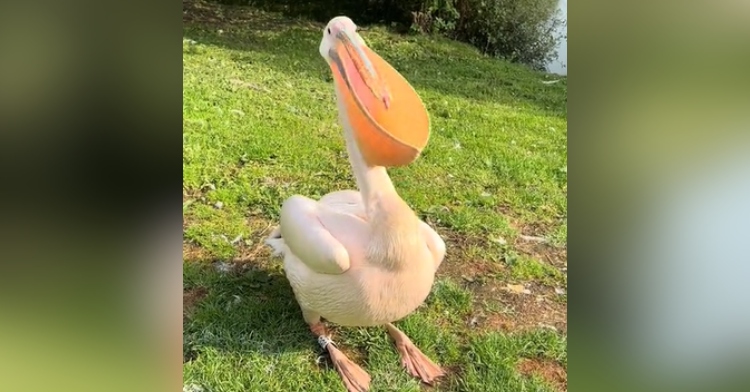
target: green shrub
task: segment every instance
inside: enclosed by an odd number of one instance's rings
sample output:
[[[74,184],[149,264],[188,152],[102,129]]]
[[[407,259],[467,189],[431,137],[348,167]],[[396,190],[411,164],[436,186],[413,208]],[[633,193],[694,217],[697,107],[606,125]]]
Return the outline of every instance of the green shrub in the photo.
[[[325,23],[335,15],[347,15],[360,24],[385,23],[423,33],[438,34],[471,44],[489,55],[528,65],[537,69],[543,69],[544,65],[556,57],[555,48],[559,38],[553,34],[563,21],[556,17],[557,0],[306,0],[216,0],[222,3],[251,5],[268,10],[278,11],[297,16],[303,15]]]
[[[555,49],[558,39],[553,33],[563,21],[556,17],[557,0],[424,0],[419,10],[413,13],[412,30],[441,34],[451,38],[470,43],[488,55],[504,58],[513,62],[519,62],[540,69],[556,56]]]

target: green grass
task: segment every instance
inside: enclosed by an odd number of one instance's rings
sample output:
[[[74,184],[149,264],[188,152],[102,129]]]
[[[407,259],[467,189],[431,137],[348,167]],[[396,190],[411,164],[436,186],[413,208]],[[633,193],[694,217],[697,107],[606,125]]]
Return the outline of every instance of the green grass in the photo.
[[[526,281],[531,280],[535,280],[543,283],[552,285],[564,279],[564,274],[558,269],[548,264],[526,255],[520,255],[512,251],[505,254],[505,260],[510,269],[512,278]]]
[[[317,198],[331,191],[355,188],[337,120],[331,74],[317,50],[323,26],[242,8],[223,8],[224,23],[185,22],[183,36],[183,136],[184,238],[194,253],[185,255],[184,289],[203,288],[206,292],[185,321],[184,385],[197,385],[208,391],[340,391],[344,389],[334,370],[315,362],[321,353],[303,321],[278,259],[271,260],[260,243],[276,220],[283,200],[295,193]],[[438,38],[396,35],[380,27],[361,32],[372,48],[393,64],[420,93],[431,115],[432,137],[422,157],[412,165],[388,171],[401,195],[421,217],[436,226],[446,238],[449,252],[432,294],[419,310],[398,324],[426,354],[451,371],[435,391],[551,391],[554,385],[542,377],[522,373],[516,368],[523,358],[546,360],[567,368],[566,333],[533,328],[507,332],[484,326],[470,326],[469,320],[491,308],[503,308],[511,297],[485,295],[490,288],[518,282],[536,282],[548,291],[533,293],[549,297],[552,287],[567,287],[567,276],[543,254],[559,255],[567,240],[567,80],[545,86],[546,75],[480,55],[471,47]],[[372,375],[372,391],[415,391],[423,389],[400,368],[398,355],[384,330],[377,328],[332,328],[339,345]],[[520,234],[546,237],[550,242],[533,250],[518,238]],[[243,256],[230,272],[218,272],[211,263]],[[475,274],[470,284],[461,276]]]

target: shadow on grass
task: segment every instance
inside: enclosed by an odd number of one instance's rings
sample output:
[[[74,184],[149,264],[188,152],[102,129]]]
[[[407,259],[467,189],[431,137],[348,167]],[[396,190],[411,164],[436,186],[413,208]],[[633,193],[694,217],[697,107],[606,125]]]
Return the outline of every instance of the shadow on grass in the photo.
[[[502,61],[480,56],[468,46],[443,39],[408,36],[403,36],[403,40],[394,41],[379,28],[372,32],[363,30],[362,35],[381,56],[392,64],[418,90],[430,90],[443,95],[448,95],[485,102],[492,102],[513,106],[524,105],[536,110],[566,117],[567,94],[565,87],[567,80],[548,85],[541,83],[543,76]],[[332,78],[330,71],[318,53],[323,24],[261,12],[245,7],[220,7],[220,13],[212,18],[186,18],[183,25],[183,36],[203,44],[226,48],[239,52],[234,57],[234,61],[251,63],[260,62],[281,72],[324,80],[330,82]]]
[[[183,349],[184,361],[189,361],[199,357],[204,350],[211,349],[237,354],[254,353],[273,356],[289,352],[298,352],[317,348],[315,341],[303,319],[290,287],[280,267],[280,262],[267,267],[260,266],[254,263],[240,264],[221,264],[220,269],[215,262],[186,260],[183,266],[183,293],[202,292],[201,298],[196,301],[192,309],[185,310],[188,314],[183,320]]]

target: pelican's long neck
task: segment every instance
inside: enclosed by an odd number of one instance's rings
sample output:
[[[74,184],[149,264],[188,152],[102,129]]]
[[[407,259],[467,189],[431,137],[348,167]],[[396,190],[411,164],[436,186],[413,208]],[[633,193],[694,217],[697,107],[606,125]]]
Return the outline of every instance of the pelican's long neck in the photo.
[[[369,211],[371,199],[375,191],[381,194],[396,194],[396,191],[385,168],[381,166],[371,166],[365,161],[361,152],[358,147],[354,137],[349,119],[346,113],[346,109],[342,107],[340,98],[339,101],[339,116],[341,124],[344,130],[344,136],[349,159],[357,184],[365,205],[365,210]]]
[[[367,258],[370,262],[377,263],[386,268],[396,270],[408,267],[410,263],[418,267],[419,263],[412,263],[414,259],[419,259],[418,253],[420,249],[419,221],[416,215],[400,197],[396,191],[387,173],[385,167],[368,165],[358,147],[345,109],[339,99],[339,116],[342,125],[348,154],[352,169],[365,206],[372,231],[372,236],[367,251]]]

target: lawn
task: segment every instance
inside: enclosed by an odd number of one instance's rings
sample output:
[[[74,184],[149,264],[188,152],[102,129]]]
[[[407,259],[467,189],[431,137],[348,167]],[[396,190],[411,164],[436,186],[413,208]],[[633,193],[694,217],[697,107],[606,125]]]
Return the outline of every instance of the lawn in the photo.
[[[183,27],[184,391],[344,391],[343,385],[305,324],[284,275],[281,259],[272,259],[262,241],[275,226],[282,201],[295,193],[317,198],[331,191],[355,188],[337,118],[331,73],[318,52],[323,25],[244,8],[223,7],[187,2]],[[470,46],[434,37],[397,35],[382,27],[372,26],[361,32],[366,41],[408,79],[423,98],[431,117],[432,137],[421,158],[412,165],[388,171],[400,195],[445,238],[448,250],[431,295],[418,311],[396,324],[429,356],[449,372],[433,391],[567,391],[567,80],[541,83],[559,78],[482,56]],[[397,353],[384,328],[341,328],[331,325],[335,342],[372,376],[372,391],[417,391],[425,389],[401,368]]]

